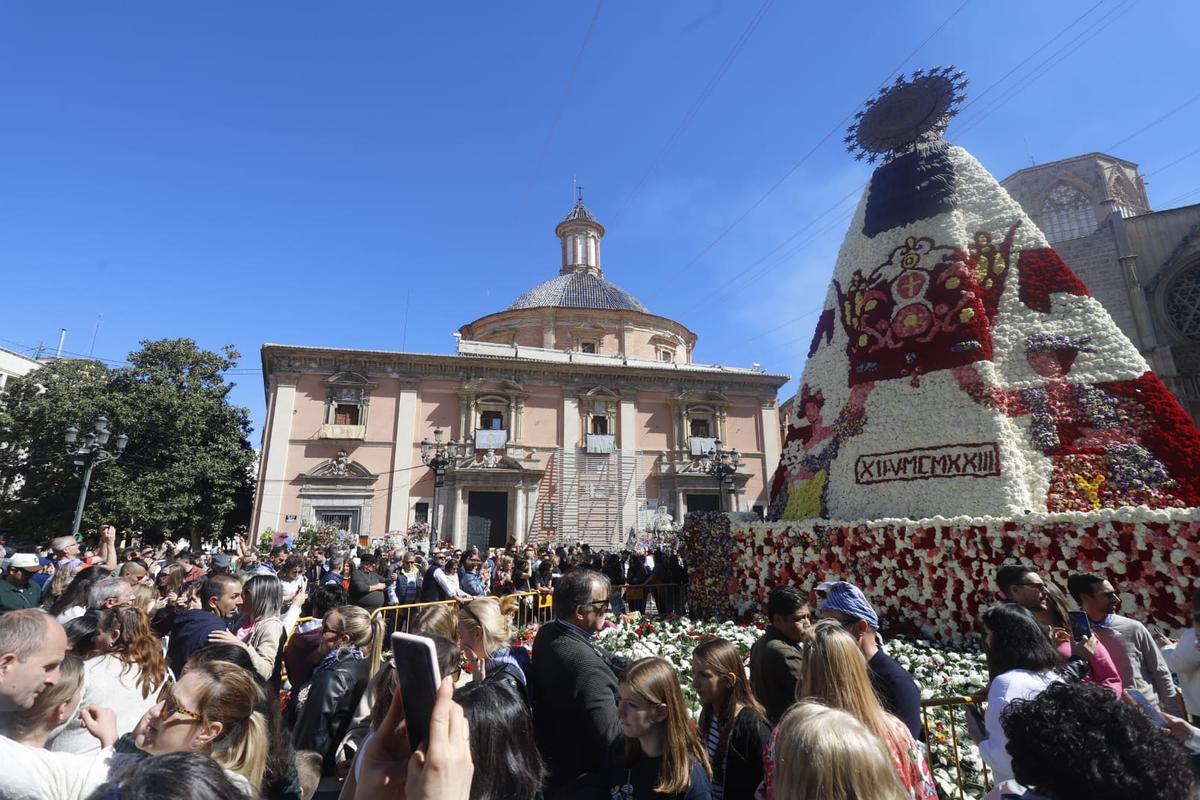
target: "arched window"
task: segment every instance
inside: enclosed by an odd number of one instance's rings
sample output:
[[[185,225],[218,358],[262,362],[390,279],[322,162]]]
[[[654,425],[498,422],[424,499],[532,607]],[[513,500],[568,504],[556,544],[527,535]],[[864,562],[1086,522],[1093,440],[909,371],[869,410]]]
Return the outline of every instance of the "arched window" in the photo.
[[[1166,314],[1171,323],[1182,335],[1194,341],[1200,341],[1200,262],[1178,274],[1166,288],[1165,299]]]
[[[1049,242],[1053,243],[1083,237],[1092,234],[1097,226],[1095,214],[1091,201],[1079,190],[1067,184],[1059,184],[1050,192],[1042,206],[1039,218],[1039,225]]]

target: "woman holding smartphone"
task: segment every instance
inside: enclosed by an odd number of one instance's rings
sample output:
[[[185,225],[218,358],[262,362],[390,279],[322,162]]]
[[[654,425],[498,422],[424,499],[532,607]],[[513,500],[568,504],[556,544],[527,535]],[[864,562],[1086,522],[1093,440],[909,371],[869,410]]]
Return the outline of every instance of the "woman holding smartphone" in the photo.
[[[1001,716],[1012,701],[1036,697],[1057,679],[1054,670],[1058,663],[1058,654],[1042,627],[1027,609],[1012,603],[994,605],[982,613],[981,620],[984,631],[984,645],[991,682],[988,691],[983,731],[968,729],[972,739],[979,746],[981,755],[992,771],[995,790],[1020,793],[1025,789],[1015,781]]]

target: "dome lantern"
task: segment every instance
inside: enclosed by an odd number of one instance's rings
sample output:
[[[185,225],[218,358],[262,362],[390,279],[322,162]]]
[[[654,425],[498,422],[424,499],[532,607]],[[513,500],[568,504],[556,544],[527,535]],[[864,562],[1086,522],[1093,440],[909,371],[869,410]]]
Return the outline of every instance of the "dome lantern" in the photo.
[[[562,258],[560,274],[589,273],[597,277],[601,277],[600,242],[605,232],[604,227],[597,222],[583,203],[582,193],[583,187],[577,187],[575,205],[554,231],[561,241]]]

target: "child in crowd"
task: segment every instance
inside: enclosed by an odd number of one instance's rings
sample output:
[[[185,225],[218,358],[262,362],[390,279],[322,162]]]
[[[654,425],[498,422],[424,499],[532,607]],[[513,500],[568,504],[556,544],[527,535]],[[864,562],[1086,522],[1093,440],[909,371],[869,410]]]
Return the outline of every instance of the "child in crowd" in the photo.
[[[710,770],[707,757],[688,715],[676,672],[668,661],[658,656],[633,661],[623,672],[618,685],[618,720],[626,738],[624,758],[619,768],[614,771],[610,796],[615,800],[710,800]]]
[[[742,658],[735,646],[725,639],[717,638],[703,642],[695,648],[692,660],[693,682],[701,703],[698,735],[703,742],[712,768],[711,797],[715,800],[752,800],[763,777],[762,754],[770,739],[771,731],[763,708],[754,695],[747,678]]]
[[[61,664],[60,678],[56,684],[38,694],[33,706],[24,712],[0,715],[0,731],[9,738],[33,748],[45,748],[51,734],[72,719],[79,725],[77,714],[82,693],[84,673],[83,661],[77,654],[68,652]]]

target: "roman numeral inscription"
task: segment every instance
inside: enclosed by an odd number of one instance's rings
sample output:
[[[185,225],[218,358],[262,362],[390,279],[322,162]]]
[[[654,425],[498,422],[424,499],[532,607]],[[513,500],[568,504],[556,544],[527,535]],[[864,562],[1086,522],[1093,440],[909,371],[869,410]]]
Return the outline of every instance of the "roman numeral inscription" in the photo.
[[[999,450],[997,443],[973,443],[969,444],[954,444],[874,454],[864,454],[858,457],[855,463],[855,480],[857,484],[864,485],[898,481],[907,481],[945,478],[998,476],[1000,472]]]

